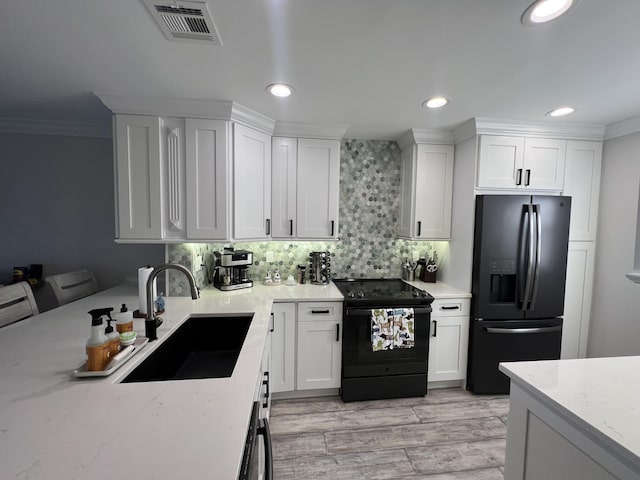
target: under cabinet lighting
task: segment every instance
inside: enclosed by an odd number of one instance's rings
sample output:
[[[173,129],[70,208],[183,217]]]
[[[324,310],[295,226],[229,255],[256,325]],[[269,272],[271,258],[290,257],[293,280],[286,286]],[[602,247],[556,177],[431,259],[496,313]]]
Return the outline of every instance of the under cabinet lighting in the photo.
[[[537,0],[527,8],[521,18],[521,22],[525,25],[531,26],[549,22],[559,17],[564,14],[570,9],[576,6],[579,0]]]
[[[287,97],[292,94],[294,90],[291,86],[285,84],[278,83],[267,86],[267,91],[271,94],[278,97]]]
[[[552,117],[558,117],[567,115],[573,113],[576,109],[570,106],[564,106],[555,109],[547,113],[546,115]]]
[[[426,108],[435,109],[443,107],[449,103],[449,101],[446,97],[440,96],[436,96],[428,99],[424,102],[423,102],[422,106]]]

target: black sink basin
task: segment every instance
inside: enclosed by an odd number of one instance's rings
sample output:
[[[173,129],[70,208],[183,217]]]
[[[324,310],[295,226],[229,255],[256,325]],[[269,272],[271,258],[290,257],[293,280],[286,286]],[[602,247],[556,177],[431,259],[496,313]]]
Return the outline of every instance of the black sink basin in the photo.
[[[251,322],[253,315],[240,315],[238,316],[195,316],[189,318],[124,379],[122,383],[211,378],[231,377]]]

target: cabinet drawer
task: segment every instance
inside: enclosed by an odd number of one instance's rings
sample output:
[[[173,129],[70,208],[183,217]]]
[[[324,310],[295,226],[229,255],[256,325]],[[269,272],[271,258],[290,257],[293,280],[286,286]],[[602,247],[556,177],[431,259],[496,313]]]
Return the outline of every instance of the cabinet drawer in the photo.
[[[335,321],[342,321],[342,302],[302,302],[298,304],[298,321],[316,321],[320,320]]]
[[[432,304],[432,317],[459,316],[464,316],[469,315],[470,301],[467,297],[463,299],[436,299]]]

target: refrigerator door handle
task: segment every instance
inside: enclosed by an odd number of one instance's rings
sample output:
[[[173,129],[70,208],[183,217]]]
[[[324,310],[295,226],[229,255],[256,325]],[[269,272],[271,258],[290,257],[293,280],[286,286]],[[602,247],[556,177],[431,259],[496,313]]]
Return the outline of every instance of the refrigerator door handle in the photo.
[[[540,271],[540,265],[542,242],[541,208],[539,204],[534,204],[533,209],[536,219],[536,243],[535,268],[532,291],[530,308],[531,310],[535,309],[538,290]]]
[[[561,331],[563,326],[553,326],[551,327],[544,327],[522,328],[500,328],[486,327],[485,329],[487,333],[496,334],[526,334],[547,333]]]
[[[524,293],[523,298],[522,311],[527,311],[530,307],[534,270],[535,266],[534,247],[534,237],[535,233],[534,230],[533,205],[529,203],[527,211],[529,228],[528,226],[528,244],[526,249],[527,255],[527,268]]]

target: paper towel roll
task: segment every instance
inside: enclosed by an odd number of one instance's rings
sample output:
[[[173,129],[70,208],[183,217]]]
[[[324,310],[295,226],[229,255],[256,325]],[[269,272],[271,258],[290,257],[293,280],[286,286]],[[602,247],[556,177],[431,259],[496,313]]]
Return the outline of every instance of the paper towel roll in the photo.
[[[154,269],[154,268],[150,266],[138,268],[138,277],[139,299],[139,313],[147,315],[147,282],[149,277]],[[157,297],[157,287],[156,282],[154,279],[153,290],[153,302]]]

